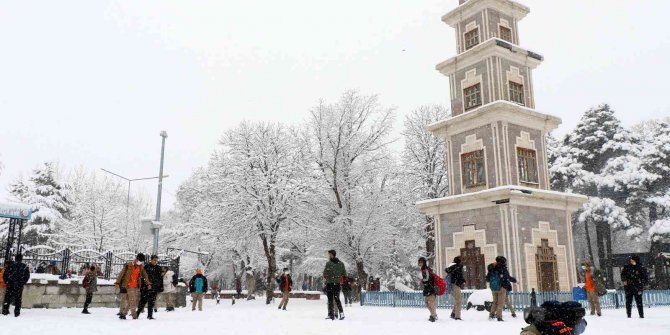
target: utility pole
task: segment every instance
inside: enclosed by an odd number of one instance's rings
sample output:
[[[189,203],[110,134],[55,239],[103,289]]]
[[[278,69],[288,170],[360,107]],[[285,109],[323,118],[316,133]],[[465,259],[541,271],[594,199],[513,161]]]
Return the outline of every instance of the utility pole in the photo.
[[[160,222],[161,202],[162,187],[163,173],[164,160],[165,142],[167,135],[167,131],[161,131],[160,135],[162,138],[162,143],[160,164],[158,185],[157,200],[155,220],[156,222]],[[153,254],[158,255],[159,233],[160,227],[154,227],[153,230],[154,235],[153,246]]]

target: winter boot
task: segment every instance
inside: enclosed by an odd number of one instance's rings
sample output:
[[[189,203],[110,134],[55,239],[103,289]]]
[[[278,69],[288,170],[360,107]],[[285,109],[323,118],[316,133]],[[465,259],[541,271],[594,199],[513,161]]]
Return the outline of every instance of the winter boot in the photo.
[[[431,315],[428,320],[431,322],[435,322],[436,320],[436,318],[435,317]]]
[[[451,319],[456,319],[455,316],[456,315],[452,312],[450,316]]]
[[[345,316],[343,312],[341,314],[340,312],[339,319],[340,320],[344,320],[345,318]]]
[[[86,309],[85,308],[82,312],[82,314],[92,314]]]
[[[126,320],[126,316],[124,315],[119,315],[119,319],[122,320]]]
[[[513,313],[510,315],[514,318],[515,318],[518,316],[514,313]]]
[[[497,318],[497,321],[499,322],[503,322],[505,321],[501,318]]]

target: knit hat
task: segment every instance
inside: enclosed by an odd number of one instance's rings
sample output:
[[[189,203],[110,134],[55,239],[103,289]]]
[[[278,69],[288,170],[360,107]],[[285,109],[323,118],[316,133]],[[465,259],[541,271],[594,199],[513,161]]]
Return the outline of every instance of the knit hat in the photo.
[[[138,253],[136,257],[137,260],[141,262],[144,262],[146,259],[145,255],[142,253]]]

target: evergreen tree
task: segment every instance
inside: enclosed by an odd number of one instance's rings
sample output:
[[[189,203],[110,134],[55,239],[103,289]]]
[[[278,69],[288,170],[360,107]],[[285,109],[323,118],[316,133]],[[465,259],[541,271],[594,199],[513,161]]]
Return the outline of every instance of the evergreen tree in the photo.
[[[625,193],[615,192],[610,188],[600,187],[601,175],[610,162],[630,153],[635,141],[617,119],[609,105],[602,104],[585,112],[575,129],[564,137],[561,147],[557,148],[554,142],[554,149],[550,150],[552,185],[564,191],[580,193],[591,197],[608,198],[614,200],[617,206],[625,206]],[[610,225],[605,221],[594,218],[586,218],[580,222],[584,222],[585,236],[592,257],[592,249],[589,224],[594,224],[599,257],[597,261],[600,266],[605,268],[609,285],[613,285],[612,250],[612,234]]]
[[[33,209],[32,219],[27,227],[25,228],[23,242],[28,245],[46,244],[48,240],[48,235],[52,234],[57,231],[59,224],[64,220],[69,220],[69,212],[70,202],[68,198],[68,185],[60,181],[57,170],[53,162],[46,162],[43,166],[34,170],[30,178],[26,181],[20,178],[15,182],[10,185],[10,191],[16,200],[30,205]]]

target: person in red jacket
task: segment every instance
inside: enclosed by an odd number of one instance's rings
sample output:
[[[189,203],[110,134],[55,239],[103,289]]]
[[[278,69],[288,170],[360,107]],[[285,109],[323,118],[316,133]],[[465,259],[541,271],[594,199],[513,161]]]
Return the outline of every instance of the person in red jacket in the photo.
[[[293,282],[288,268],[284,268],[282,274],[276,278],[277,283],[279,288],[282,293],[282,299],[279,305],[278,309],[286,310],[286,307],[289,300],[290,293],[292,289]]]

